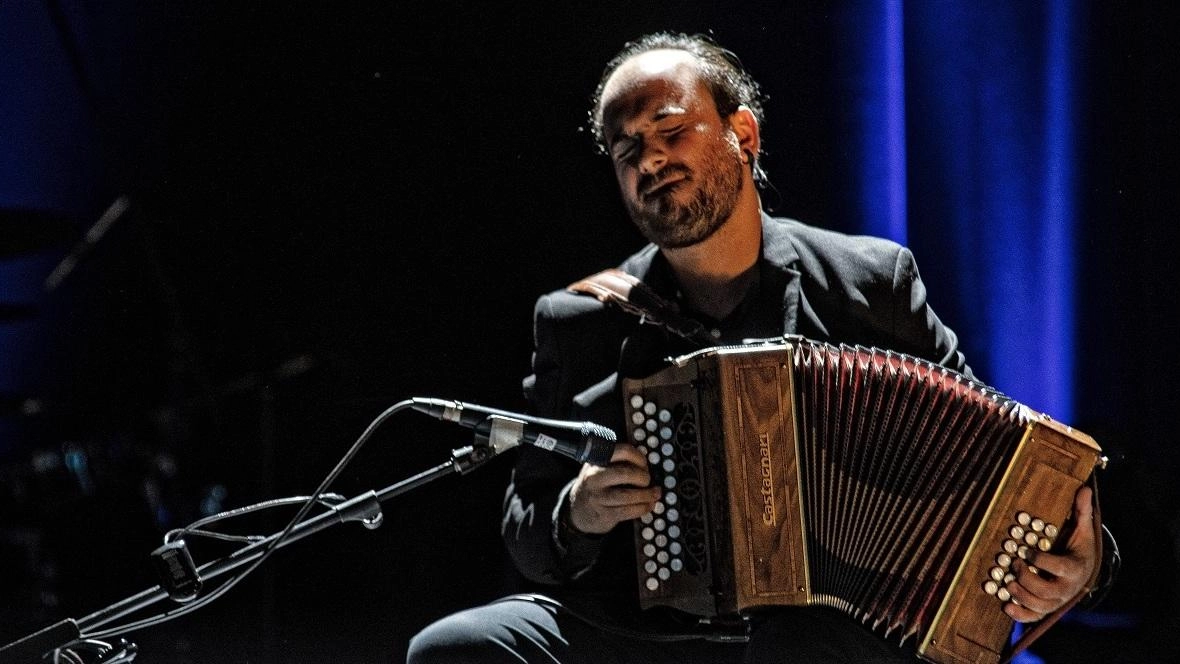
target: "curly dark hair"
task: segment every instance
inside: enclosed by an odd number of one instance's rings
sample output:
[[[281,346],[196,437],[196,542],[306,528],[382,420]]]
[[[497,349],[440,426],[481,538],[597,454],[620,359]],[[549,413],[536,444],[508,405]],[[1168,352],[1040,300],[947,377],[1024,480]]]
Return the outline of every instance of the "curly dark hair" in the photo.
[[[602,124],[602,94],[607,81],[623,62],[634,56],[650,51],[668,49],[685,51],[695,56],[699,63],[700,74],[712,94],[719,115],[725,119],[742,105],[750,109],[760,126],[764,119],[763,102],[765,98],[760,86],[745,69],[735,53],[719,45],[710,35],[667,32],[658,32],[643,36],[624,45],[623,49],[608,62],[593,95],[589,119],[589,127],[597,149],[604,154],[608,154]],[[761,186],[767,184],[767,177],[758,160],[760,155],[753,155],[752,166],[755,182]]]

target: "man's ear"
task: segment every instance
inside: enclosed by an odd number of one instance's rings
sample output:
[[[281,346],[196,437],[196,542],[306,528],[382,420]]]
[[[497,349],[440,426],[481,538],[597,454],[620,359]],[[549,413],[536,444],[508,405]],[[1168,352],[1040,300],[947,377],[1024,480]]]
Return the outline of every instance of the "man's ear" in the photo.
[[[743,154],[752,155],[751,159],[757,156],[760,151],[760,131],[758,123],[753,113],[748,107],[742,105],[728,117],[728,124],[737,137],[739,147]]]

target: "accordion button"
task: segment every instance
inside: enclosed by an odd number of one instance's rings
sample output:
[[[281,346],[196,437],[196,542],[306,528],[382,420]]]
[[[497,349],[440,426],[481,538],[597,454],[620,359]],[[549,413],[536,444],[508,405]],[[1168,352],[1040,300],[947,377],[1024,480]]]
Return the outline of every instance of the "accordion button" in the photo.
[[[999,553],[996,558],[996,563],[1002,567],[1006,568],[1010,566],[1013,561],[1012,557],[1007,553]]]
[[[1000,587],[996,594],[997,598],[1003,601],[1008,601],[1011,597],[1011,593],[1005,588]]]
[[[1044,531],[1045,536],[1050,538],[1054,538],[1059,534],[1058,527],[1052,524],[1046,524]]]
[[[995,580],[989,580],[983,584],[983,589],[987,594],[991,595],[995,595],[999,589],[999,585]]]
[[[670,558],[668,553],[665,551],[659,551],[656,556],[656,561],[661,564],[667,564]]]
[[[644,403],[644,398],[639,394],[634,394],[630,396],[630,404],[632,408],[637,409],[641,408]]]
[[[655,420],[649,419],[644,422],[644,428],[648,431],[652,433],[656,432],[658,428],[658,424]]]
[[[639,411],[634,411],[631,416],[631,420],[633,424],[638,425],[642,424],[646,418],[643,413]]]
[[[649,512],[640,517],[641,522],[646,525],[650,525],[654,519],[653,515]]]
[[[664,503],[661,501],[656,503],[652,510],[655,515],[663,514],[666,509]]]
[[[1034,532],[1029,532],[1025,534],[1024,542],[1030,546],[1036,546],[1040,538],[1038,534]]]
[[[1004,541],[1002,547],[1004,551],[1010,554],[1017,554],[1019,546],[1016,541],[1010,539]]]
[[[644,567],[645,571],[650,574],[654,574],[657,570],[659,566],[654,560],[649,560],[645,562]]]
[[[675,556],[680,554],[682,550],[682,545],[678,542],[674,541],[670,543],[668,548],[671,554]],[[674,563],[676,562],[674,559]]]
[[[659,465],[661,458],[657,451],[652,450],[648,455],[648,462],[653,465]]]
[[[643,412],[648,415],[653,415],[658,411],[657,405],[653,402],[649,401],[643,404]]]
[[[1018,523],[1023,526],[1027,526],[1031,523],[1032,517],[1026,512],[1021,512],[1017,513],[1016,518]]]
[[[665,567],[661,567],[657,573],[658,578],[665,581],[669,579],[671,574],[669,569]]]
[[[1024,545],[1020,545],[1017,550],[1017,556],[1023,560],[1027,560],[1028,555],[1029,547]]]
[[[1002,582],[1005,586],[1015,580],[1015,574],[1009,573],[1004,576]],[[1030,569],[1036,569],[1031,567],[1030,567]]]
[[[671,459],[665,458],[663,462],[662,467],[664,471],[670,473],[675,470],[675,462]]]
[[[645,556],[650,558],[656,555],[657,551],[656,547],[653,544],[649,543],[644,545],[643,550]]]
[[[633,432],[633,436],[634,440],[638,441],[642,441],[647,438],[647,434],[645,430],[641,428],[636,428]]]
[[[641,537],[645,540],[650,540],[656,535],[653,529],[649,527],[646,527],[641,530]]]
[[[1047,538],[1042,538],[1037,544],[1038,549],[1042,551],[1048,551],[1051,549],[1053,542]]]
[[[674,446],[670,443],[665,443],[660,446],[660,451],[663,456],[670,457],[674,454]]]
[[[675,505],[678,501],[678,495],[674,492],[669,492],[664,496],[664,501],[668,506]]]
[[[679,516],[678,510],[674,509],[669,509],[667,512],[666,517],[669,522],[674,522],[678,520]]]
[[[1046,524],[1041,518],[1035,518],[1031,521],[1030,525],[1033,531],[1038,532],[1042,532],[1044,529]]]
[[[1016,525],[1010,528],[1009,534],[1013,540],[1019,540],[1023,538],[1026,532],[1022,526]]]
[[[665,426],[659,429],[659,437],[664,440],[670,440],[672,437],[673,432],[672,432],[671,428]]]
[[[671,412],[666,409],[661,409],[658,413],[657,417],[661,423],[667,423],[671,421],[672,417]]]
[[[992,568],[989,573],[990,577],[997,582],[1003,580],[1006,571],[1002,568],[997,566]]]
[[[653,527],[658,531],[662,531],[666,528],[666,523],[663,518],[658,518],[654,520]]]
[[[646,581],[645,586],[649,591],[653,591],[657,590],[659,586],[659,582],[657,579],[649,577]]]
[[[683,568],[683,561],[679,558],[673,558],[670,563],[670,569],[675,572],[680,572]]]
[[[675,525],[671,525],[668,529],[668,536],[675,539],[680,537],[680,530],[679,526]]]
[[[659,547],[664,547],[668,545],[668,538],[665,534],[660,534],[655,537],[654,543]]]
[[[675,476],[666,476],[663,481],[664,486],[668,489],[672,489],[676,487],[677,482]]]

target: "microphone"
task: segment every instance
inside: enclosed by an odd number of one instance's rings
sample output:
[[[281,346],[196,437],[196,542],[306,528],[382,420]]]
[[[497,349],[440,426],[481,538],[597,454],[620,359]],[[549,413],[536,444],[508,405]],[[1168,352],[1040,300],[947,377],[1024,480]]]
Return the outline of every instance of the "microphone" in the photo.
[[[457,423],[464,427],[474,429],[477,435],[488,439],[497,454],[516,445],[526,444],[553,452],[582,463],[604,466],[609,464],[617,437],[609,428],[589,421],[579,422],[541,418],[468,403],[430,398],[411,398],[411,407],[438,419]]]

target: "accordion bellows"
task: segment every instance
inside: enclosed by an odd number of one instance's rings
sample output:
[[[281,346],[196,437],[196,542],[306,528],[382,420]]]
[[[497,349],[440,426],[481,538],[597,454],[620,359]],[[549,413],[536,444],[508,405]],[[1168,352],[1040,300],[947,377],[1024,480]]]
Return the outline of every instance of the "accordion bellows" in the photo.
[[[917,640],[918,655],[935,662],[994,662],[1000,660],[1014,623],[1002,610],[1011,563],[1031,550],[1047,551],[1065,540],[1074,493],[1103,460],[1093,439],[959,373],[911,356],[872,348],[840,346],[791,337],[768,343],[707,349],[675,359],[669,367],[649,377],[623,381],[625,409],[631,441],[646,450],[654,481],[664,488],[658,507],[636,523],[635,535],[641,606],[667,605],[701,616],[736,614],[771,606],[819,604],[838,608],[885,635]]]

